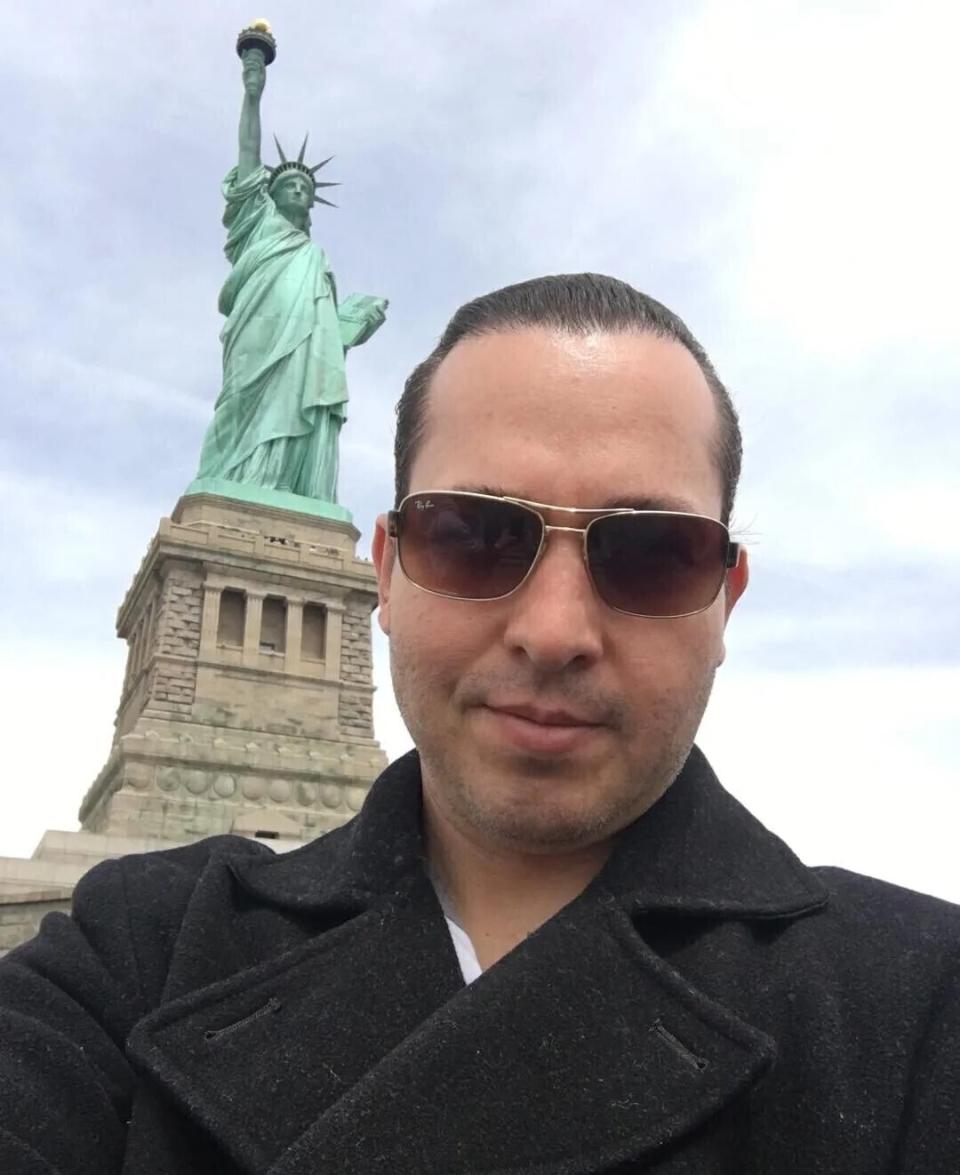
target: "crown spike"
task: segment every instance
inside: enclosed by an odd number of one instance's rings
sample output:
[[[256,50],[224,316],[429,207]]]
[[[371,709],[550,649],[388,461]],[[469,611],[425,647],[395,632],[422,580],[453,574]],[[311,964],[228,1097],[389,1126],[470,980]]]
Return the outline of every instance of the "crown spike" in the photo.
[[[314,181],[314,188],[325,188],[335,186],[341,186],[339,182],[322,182]]]
[[[274,134],[274,138],[280,159],[282,163],[286,163],[287,159],[278,138],[276,134]]]
[[[297,162],[302,165],[304,161],[304,157],[307,145],[309,135],[309,131],[305,136],[297,158]]]
[[[311,167],[310,169],[314,174],[332,160],[335,156],[331,156],[319,163]]]
[[[317,195],[314,199],[314,203],[323,204],[335,208],[339,206]]]

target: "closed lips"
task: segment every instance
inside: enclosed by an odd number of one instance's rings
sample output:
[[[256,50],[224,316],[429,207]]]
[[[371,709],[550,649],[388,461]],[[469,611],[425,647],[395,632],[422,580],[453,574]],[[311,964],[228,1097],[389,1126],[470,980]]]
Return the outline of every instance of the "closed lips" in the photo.
[[[498,706],[488,706],[496,712],[524,719],[531,722],[546,726],[595,726],[600,724],[564,711],[541,711],[528,707]]]

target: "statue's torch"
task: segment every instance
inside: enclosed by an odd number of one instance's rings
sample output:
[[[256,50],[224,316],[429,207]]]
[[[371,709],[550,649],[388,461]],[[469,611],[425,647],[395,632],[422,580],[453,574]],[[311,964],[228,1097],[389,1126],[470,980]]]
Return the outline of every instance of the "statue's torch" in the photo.
[[[268,22],[263,19],[257,19],[241,31],[237,39],[237,53],[242,59],[246,51],[257,49],[263,56],[265,65],[270,65],[276,57],[276,42]]]

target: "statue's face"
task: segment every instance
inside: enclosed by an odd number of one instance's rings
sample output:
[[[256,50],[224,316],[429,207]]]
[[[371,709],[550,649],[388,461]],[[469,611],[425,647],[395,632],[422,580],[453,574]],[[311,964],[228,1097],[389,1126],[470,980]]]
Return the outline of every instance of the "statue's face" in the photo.
[[[314,197],[314,186],[310,178],[298,171],[292,171],[285,175],[273,186],[271,194],[280,213],[294,221],[302,220],[312,205]]]

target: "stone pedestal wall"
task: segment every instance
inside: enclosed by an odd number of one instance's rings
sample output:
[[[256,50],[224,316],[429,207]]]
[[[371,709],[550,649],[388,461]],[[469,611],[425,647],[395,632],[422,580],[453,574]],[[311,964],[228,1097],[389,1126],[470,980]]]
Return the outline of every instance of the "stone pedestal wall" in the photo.
[[[0,958],[21,943],[34,936],[39,928],[40,922],[46,914],[55,910],[66,913],[70,910],[70,894],[49,894],[42,892],[12,899],[8,897],[0,899]]]
[[[349,522],[203,494],[190,494],[161,523],[119,611],[116,631],[128,644],[128,658],[109,759],[81,803],[82,832],[47,832],[31,860],[0,859],[0,955],[34,934],[44,913],[68,910],[73,887],[86,870],[105,858],[172,847],[222,832],[261,838],[278,851],[288,850],[339,825],[357,813],[387,758],[373,737],[370,614],[376,603],[375,575],[369,562],[355,557],[357,532]]]
[[[79,815],[88,832],[180,840],[236,830],[238,818],[271,823],[275,833],[307,840],[343,822],[358,810],[367,789],[386,761],[373,736],[370,614],[376,603],[375,577],[370,563],[355,556],[356,531],[350,524],[204,495],[190,495],[161,524],[118,614],[118,633],[129,642],[128,665],[110,758],[85,798]],[[304,616],[314,625],[305,633]]]
[[[342,729],[367,738],[373,736],[372,699],[372,644],[370,622],[370,610],[365,599],[360,597],[349,600],[343,619],[342,668],[342,683],[339,700],[339,719]]]

